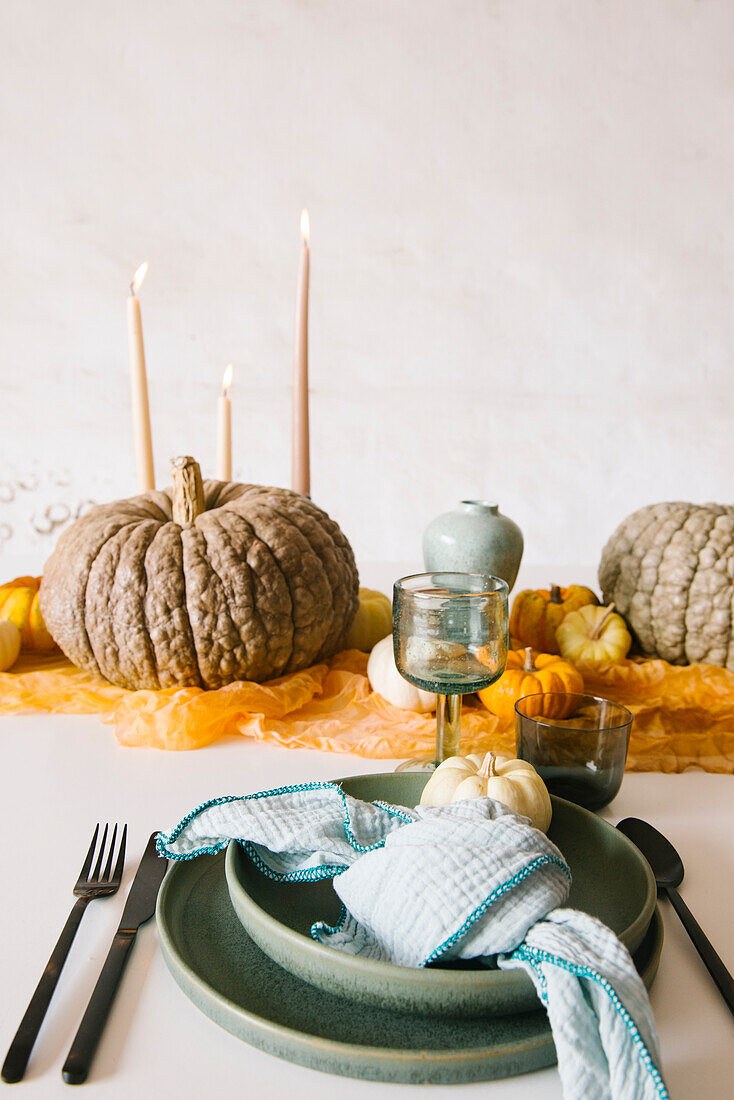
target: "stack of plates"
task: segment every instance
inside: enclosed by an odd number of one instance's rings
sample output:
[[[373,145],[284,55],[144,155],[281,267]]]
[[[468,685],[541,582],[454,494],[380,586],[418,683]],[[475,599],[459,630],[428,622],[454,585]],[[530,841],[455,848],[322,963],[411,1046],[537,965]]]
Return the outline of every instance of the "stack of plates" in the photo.
[[[493,1079],[554,1064],[555,1053],[547,1017],[526,974],[519,971],[499,971],[464,963],[415,970],[346,955],[312,940],[309,929],[316,919],[334,923],[341,907],[330,881],[313,884],[277,884],[259,873],[234,842],[225,854],[173,864],[159,895],[157,920],[164,957],[179,986],[203,1012],[233,1034],[280,1057],[329,1072],[384,1081],[449,1083]],[[569,862],[574,880],[568,905],[595,915],[612,928],[633,953],[640,974],[649,988],[656,973],[662,944],[662,923],[656,907],[656,888],[649,865],[627,838],[595,815],[561,799],[553,798],[553,820],[549,834]],[[409,806],[417,804],[427,774],[405,772],[356,777],[338,781],[348,794],[367,801],[378,799]]]

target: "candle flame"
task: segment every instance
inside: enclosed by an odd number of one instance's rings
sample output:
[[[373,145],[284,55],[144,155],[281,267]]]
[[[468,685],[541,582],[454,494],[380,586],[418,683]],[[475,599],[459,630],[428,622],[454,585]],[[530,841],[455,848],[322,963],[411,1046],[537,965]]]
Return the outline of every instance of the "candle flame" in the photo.
[[[147,273],[149,265],[148,261],[144,261],[137,269],[130,284],[130,291],[133,296],[137,295],[140,288]]]
[[[230,362],[225,369],[222,380],[222,393],[226,396],[231,386],[233,377],[233,366]]]
[[[308,245],[310,237],[310,221],[308,211],[304,208],[301,213],[300,230],[304,245]]]

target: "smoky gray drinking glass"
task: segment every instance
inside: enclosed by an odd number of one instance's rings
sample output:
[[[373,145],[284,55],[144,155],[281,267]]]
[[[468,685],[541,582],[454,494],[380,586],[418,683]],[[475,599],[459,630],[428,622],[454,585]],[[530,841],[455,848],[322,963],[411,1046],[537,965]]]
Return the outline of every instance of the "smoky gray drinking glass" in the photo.
[[[624,775],[632,716],[631,712],[619,703],[582,693],[539,693],[521,698],[516,704],[516,749],[518,758],[529,762],[539,773],[551,793],[592,810],[597,810],[608,804],[618,793]]]
[[[416,687],[437,694],[437,729],[434,764],[424,762],[423,766],[433,766],[459,753],[462,695],[486,688],[504,673],[508,644],[508,585],[500,578],[475,573],[440,572],[419,574],[402,578],[395,583],[393,599],[393,640],[396,665],[402,676]],[[408,762],[408,767],[420,762]]]

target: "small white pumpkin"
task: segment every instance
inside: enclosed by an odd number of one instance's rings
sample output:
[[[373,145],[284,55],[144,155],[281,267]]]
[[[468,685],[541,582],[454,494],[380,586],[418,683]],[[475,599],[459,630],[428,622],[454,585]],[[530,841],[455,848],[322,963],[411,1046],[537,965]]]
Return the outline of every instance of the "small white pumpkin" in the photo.
[[[436,709],[436,695],[419,689],[404,679],[398,670],[395,662],[392,635],[388,635],[376,644],[370,654],[367,667],[367,673],[371,689],[396,707],[421,713],[432,711]]]
[[[0,620],[0,673],[10,668],[18,658],[21,646],[21,633],[16,625],[9,620]]]
[[[519,814],[528,817],[535,828],[547,833],[552,817],[551,800],[544,782],[533,766],[527,762],[491,752],[461,757],[450,757],[437,768],[424,788],[420,802],[424,805],[437,806],[472,798],[489,797],[502,803]]]

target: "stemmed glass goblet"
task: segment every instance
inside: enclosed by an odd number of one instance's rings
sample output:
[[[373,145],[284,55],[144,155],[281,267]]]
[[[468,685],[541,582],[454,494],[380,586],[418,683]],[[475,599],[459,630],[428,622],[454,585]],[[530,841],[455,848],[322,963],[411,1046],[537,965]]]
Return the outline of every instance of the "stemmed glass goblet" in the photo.
[[[396,665],[402,676],[416,687],[437,694],[437,724],[435,762],[407,761],[399,769],[418,767],[430,768],[459,753],[462,695],[482,690],[498,679],[505,669],[508,644],[508,586],[502,579],[486,575],[469,573],[426,573],[405,577],[395,582],[393,604],[393,640]]]

